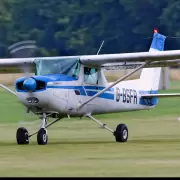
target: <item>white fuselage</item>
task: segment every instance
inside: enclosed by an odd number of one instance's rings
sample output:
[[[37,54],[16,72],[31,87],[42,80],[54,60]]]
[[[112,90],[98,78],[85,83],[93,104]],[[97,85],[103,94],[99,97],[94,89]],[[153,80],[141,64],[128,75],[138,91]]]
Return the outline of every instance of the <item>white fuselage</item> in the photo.
[[[26,106],[35,109],[33,112],[55,112],[61,114],[68,114],[72,116],[82,116],[88,114],[100,114],[120,112],[140,110],[147,110],[156,106],[158,102],[158,97],[146,98],[142,98],[140,94],[157,94],[159,86],[161,71],[161,67],[153,68],[143,68],[139,79],[133,80],[123,81],[117,84],[94,99],[86,103],[93,96],[98,92],[110,85],[107,81],[102,70],[101,65],[102,61],[107,64],[112,56],[104,55],[98,58],[94,55],[95,61],[92,57],[84,62],[83,58],[88,58],[86,57],[81,58],[75,57],[52,60],[51,59],[47,60],[39,59],[36,60],[36,68],[37,76],[26,80],[22,79],[17,80],[16,84],[17,96],[21,102]],[[164,48],[165,37],[155,32],[151,46],[149,51],[153,52],[162,51]],[[38,98],[33,102],[29,102],[27,98]],[[77,110],[82,103],[84,106],[78,110]],[[128,59],[124,59],[125,63]]]
[[[44,111],[57,112],[61,114],[68,114],[72,116],[81,116],[88,113],[95,114],[100,114],[120,112],[140,110],[146,110],[154,107],[156,105],[149,104],[147,103],[145,104],[140,101],[142,101],[140,97],[142,92],[141,92],[139,80],[131,80],[129,81],[125,81],[121,82],[112,88],[90,102],[78,111],[77,109],[78,105],[86,101],[95,94],[101,90],[102,90],[102,86],[89,85],[85,84],[79,85],[79,81],[69,82],[49,82],[45,91],[32,93],[31,96],[38,98],[39,102],[35,104],[29,102],[25,99],[30,96],[30,94],[21,92],[17,92],[17,95],[22,103],[26,106],[35,106],[44,109]]]

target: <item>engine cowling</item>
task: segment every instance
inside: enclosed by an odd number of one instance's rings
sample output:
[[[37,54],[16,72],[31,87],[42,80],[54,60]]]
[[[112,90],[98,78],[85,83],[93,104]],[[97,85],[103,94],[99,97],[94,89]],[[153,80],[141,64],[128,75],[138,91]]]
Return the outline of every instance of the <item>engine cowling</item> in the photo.
[[[19,91],[24,92],[22,91],[27,92],[34,92],[42,90],[45,90],[46,88],[46,83],[47,85],[46,81],[40,80],[38,80],[32,77],[28,78],[22,78],[17,80],[16,83],[16,90]]]

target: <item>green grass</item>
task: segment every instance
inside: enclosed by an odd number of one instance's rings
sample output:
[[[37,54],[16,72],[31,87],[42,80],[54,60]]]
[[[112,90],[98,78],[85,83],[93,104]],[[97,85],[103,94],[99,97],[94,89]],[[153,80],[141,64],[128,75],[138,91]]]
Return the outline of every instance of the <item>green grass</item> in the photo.
[[[71,120],[65,119],[53,126],[48,130],[49,142],[47,146],[39,146],[36,142],[36,136],[32,137],[29,145],[21,146],[16,145],[16,138],[15,140],[16,129],[21,125],[26,126],[31,133],[39,128],[40,121],[36,122],[35,116],[25,114],[24,107],[19,103],[15,97],[2,90],[0,94],[1,103],[0,104],[0,167],[0,176],[77,176],[164,176],[180,176],[180,123],[177,119],[180,115],[180,98],[174,98],[160,99],[159,104],[155,109],[148,111],[129,112],[125,113],[111,114],[96,116],[97,118],[101,119],[103,123],[107,123],[110,127],[115,128],[120,123],[127,123],[129,130],[129,139],[127,143],[116,143],[112,134],[98,126],[97,124],[86,118],[81,120],[77,118]],[[178,82],[172,82],[171,89],[166,92],[179,92],[180,87]],[[20,121],[24,121],[23,124],[19,124]],[[29,121],[34,123],[28,125]]]

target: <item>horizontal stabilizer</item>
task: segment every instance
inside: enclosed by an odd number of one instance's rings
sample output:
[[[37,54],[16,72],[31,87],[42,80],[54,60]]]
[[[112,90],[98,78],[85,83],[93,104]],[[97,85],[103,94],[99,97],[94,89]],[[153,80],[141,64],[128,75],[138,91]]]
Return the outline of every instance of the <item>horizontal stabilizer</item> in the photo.
[[[157,97],[161,98],[172,97],[180,97],[180,93],[170,93],[166,94],[144,94],[140,96],[145,99],[146,98],[150,98]]]

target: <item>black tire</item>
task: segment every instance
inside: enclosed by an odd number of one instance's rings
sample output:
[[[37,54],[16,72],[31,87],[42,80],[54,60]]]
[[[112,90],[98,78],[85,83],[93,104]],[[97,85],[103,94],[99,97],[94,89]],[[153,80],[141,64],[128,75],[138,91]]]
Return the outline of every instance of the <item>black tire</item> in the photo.
[[[37,141],[39,145],[46,145],[48,141],[48,139],[47,130],[43,128],[41,128],[38,132],[37,137]]]
[[[17,129],[16,136],[17,144],[29,144],[29,134],[26,128],[22,127],[21,127]]]
[[[119,124],[116,129],[115,133],[114,133],[116,141],[117,142],[127,142],[128,138],[128,129],[126,125],[124,124]]]

